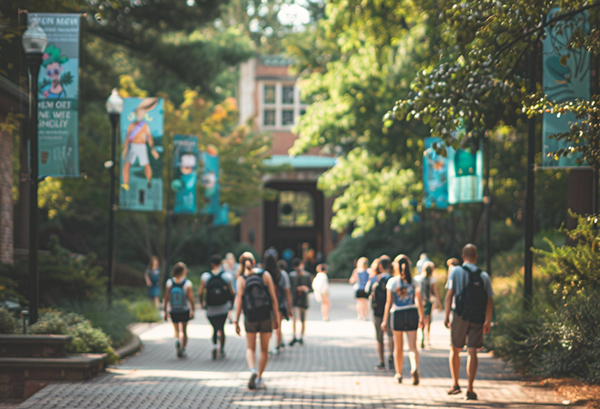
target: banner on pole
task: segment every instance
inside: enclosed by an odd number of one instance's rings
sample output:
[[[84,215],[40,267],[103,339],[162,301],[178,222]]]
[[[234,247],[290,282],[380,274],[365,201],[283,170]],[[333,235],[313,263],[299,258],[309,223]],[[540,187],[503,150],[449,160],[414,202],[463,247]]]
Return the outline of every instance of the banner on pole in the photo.
[[[163,149],[163,98],[125,98],[123,111],[120,119],[121,143],[122,148],[119,203],[120,209],[146,211],[163,211],[162,159]]]
[[[79,166],[78,121],[78,80],[79,58],[80,14],[39,13],[28,13],[28,19],[37,19],[39,25],[47,35],[48,45],[44,51],[38,81],[38,115],[39,173],[40,177],[50,176],[57,177],[80,177]]]
[[[174,192],[174,203],[173,214],[197,214],[197,189],[198,161],[199,155],[197,138],[194,136],[174,135],[174,148],[173,161],[174,167],[173,180],[171,183],[171,187]]]
[[[590,100],[590,57],[588,52],[581,48],[571,49],[566,48],[571,36],[575,30],[580,30],[584,33],[588,33],[590,29],[589,22],[589,13],[585,11],[546,27],[546,36],[543,42],[543,89],[549,100],[559,103],[576,100]],[[562,114],[546,112],[543,115],[543,147],[542,166],[555,167],[576,167],[577,155],[561,156],[556,161],[553,153],[562,148],[567,148],[567,143],[549,137],[554,134],[568,132],[572,123],[576,121],[575,114],[571,113]],[[547,20],[551,20],[560,12],[560,8],[553,8],[548,15]]]
[[[423,156],[423,172],[424,202],[425,208],[432,208],[445,209],[449,206],[448,199],[447,158],[438,154],[433,147],[434,143],[443,144],[441,138],[435,137],[429,137],[425,139],[425,150]]]
[[[219,154],[217,148],[212,145],[208,145],[205,152],[203,152],[202,156],[204,167],[204,173],[202,177],[202,182],[205,189],[204,194],[205,207],[203,208],[202,213],[207,214],[217,215],[220,210],[219,179]]]
[[[455,150],[451,147],[447,147],[448,191],[448,200],[449,204],[468,203],[483,202],[483,154],[481,148],[473,153],[470,151],[461,149]]]

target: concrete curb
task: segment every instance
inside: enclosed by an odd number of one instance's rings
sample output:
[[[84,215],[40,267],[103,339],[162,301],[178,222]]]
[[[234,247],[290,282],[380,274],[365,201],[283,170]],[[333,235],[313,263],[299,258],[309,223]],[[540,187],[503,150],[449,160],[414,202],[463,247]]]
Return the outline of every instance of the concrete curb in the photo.
[[[141,350],[143,346],[143,344],[139,336],[133,333],[133,337],[131,341],[119,349],[115,350],[115,352],[121,360],[135,354]]]

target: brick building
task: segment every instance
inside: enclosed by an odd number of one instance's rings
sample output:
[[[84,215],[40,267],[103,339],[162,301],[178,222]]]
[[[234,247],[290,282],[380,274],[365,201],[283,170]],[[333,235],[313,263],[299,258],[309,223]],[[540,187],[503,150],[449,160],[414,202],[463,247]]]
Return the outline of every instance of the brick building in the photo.
[[[297,79],[289,73],[290,60],[279,56],[262,56],[251,60],[241,65],[238,93],[238,104],[240,112],[240,123],[244,123],[253,117],[254,130],[271,132],[273,141],[268,163],[272,165],[288,164],[292,169],[283,173],[275,175],[266,175],[263,179],[265,187],[278,191],[277,199],[273,201],[263,201],[257,206],[248,209],[242,217],[240,228],[240,237],[241,241],[252,245],[260,255],[267,248],[274,246],[280,253],[286,249],[292,249],[296,255],[302,254],[302,243],[308,243],[311,248],[325,256],[333,249],[337,241],[337,234],[330,229],[333,199],[324,197],[323,193],[317,189],[317,177],[335,164],[335,158],[323,155],[316,149],[305,155],[290,157],[287,151],[292,147],[297,136],[292,133],[292,128],[306,109],[301,100]]]

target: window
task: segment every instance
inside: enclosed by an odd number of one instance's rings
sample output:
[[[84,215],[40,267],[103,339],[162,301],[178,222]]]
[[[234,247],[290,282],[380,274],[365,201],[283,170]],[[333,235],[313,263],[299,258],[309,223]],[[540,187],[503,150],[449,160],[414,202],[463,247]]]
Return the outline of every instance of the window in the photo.
[[[275,126],[276,124],[276,119],[275,110],[273,109],[265,109],[264,112],[263,121],[263,125],[266,126]]]
[[[286,85],[282,86],[282,104],[288,104],[293,105],[294,103],[294,86],[292,85]]]
[[[294,125],[294,111],[292,110],[283,110],[282,113],[282,126],[290,126]]]
[[[265,85],[264,88],[264,103],[267,104],[275,104],[276,102],[276,92],[275,85]]]
[[[305,191],[281,191],[279,195],[278,220],[279,227],[314,227],[314,204],[312,195]]]

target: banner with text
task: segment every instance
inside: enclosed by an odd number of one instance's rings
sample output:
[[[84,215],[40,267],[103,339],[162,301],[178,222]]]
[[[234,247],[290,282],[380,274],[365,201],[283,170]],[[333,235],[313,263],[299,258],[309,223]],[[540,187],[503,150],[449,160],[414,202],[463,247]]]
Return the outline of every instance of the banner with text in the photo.
[[[40,177],[49,176],[79,176],[78,111],[78,80],[79,58],[80,14],[29,13],[28,19],[37,19],[39,25],[47,35],[48,45],[44,51],[38,81],[38,117],[39,173]]]
[[[543,41],[543,89],[549,100],[559,104],[577,99],[584,100],[590,100],[590,57],[588,52],[580,48],[567,48],[571,36],[577,29],[588,34],[590,29],[588,18],[590,14],[586,11],[550,25],[546,28],[546,35]],[[572,123],[576,121],[575,114],[571,113],[562,114],[546,112],[543,115],[543,147],[542,166],[555,167],[567,167],[578,166],[576,162],[578,155],[560,156],[557,161],[553,152],[568,146],[565,142],[549,137],[554,134],[568,132]],[[560,12],[560,8],[553,8],[548,15],[547,20],[551,20]]]
[[[424,204],[426,208],[446,209],[449,205],[448,200],[447,158],[437,153],[433,147],[436,142],[440,146],[444,145],[440,137],[426,137],[425,144],[423,167]]]
[[[174,167],[173,180],[171,183],[171,187],[174,193],[174,203],[173,214],[197,214],[197,189],[198,161],[199,155],[197,138],[195,136],[179,135],[174,135],[174,152],[173,159]]]
[[[122,147],[119,204],[120,209],[129,210],[152,211],[163,211],[163,205],[162,161],[163,147],[164,103],[162,98],[125,98],[123,111],[120,118],[121,143]]]

